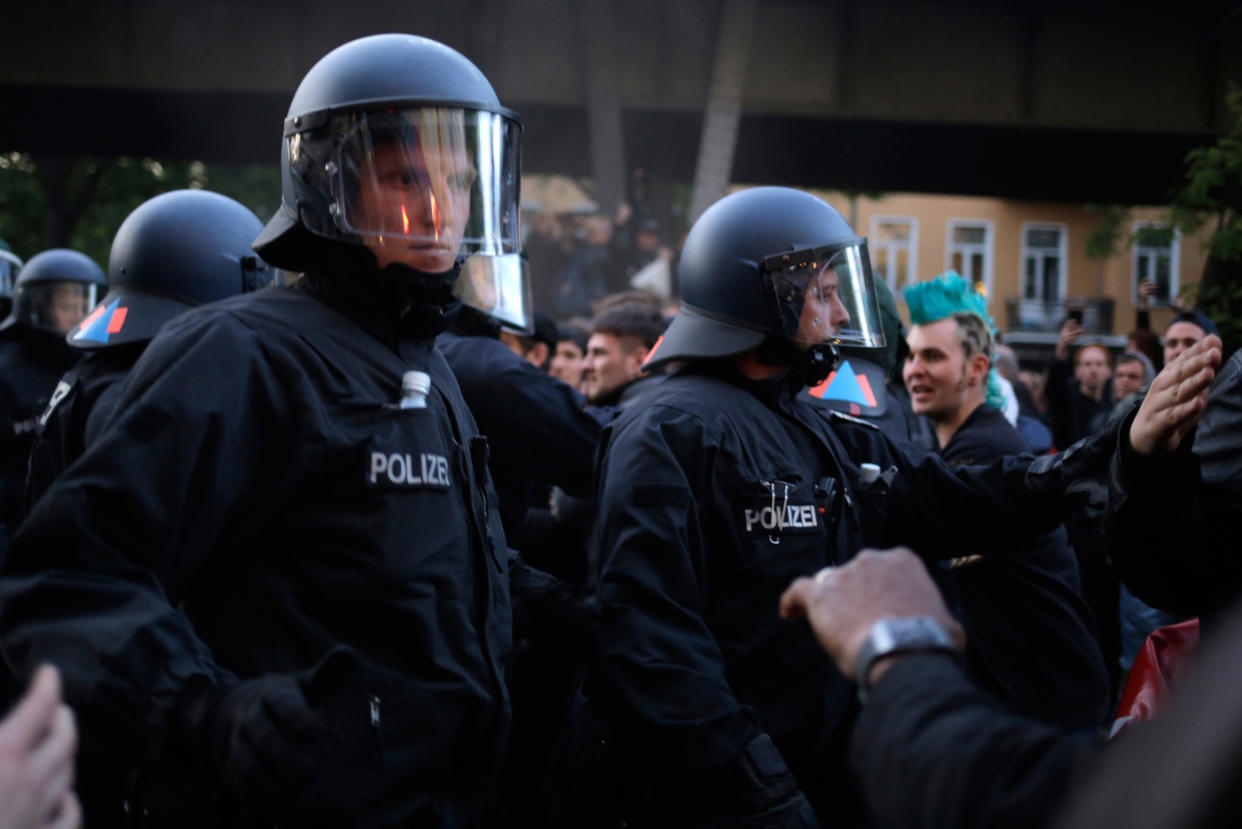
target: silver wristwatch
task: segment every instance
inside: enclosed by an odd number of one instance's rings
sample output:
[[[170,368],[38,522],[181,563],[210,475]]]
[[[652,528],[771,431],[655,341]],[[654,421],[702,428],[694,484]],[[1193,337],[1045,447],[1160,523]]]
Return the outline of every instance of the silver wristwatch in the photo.
[[[942,625],[929,615],[899,618],[883,618],[874,623],[870,629],[857,657],[857,681],[860,701],[865,703],[867,698],[869,673],[875,662],[883,657],[898,653],[940,651],[956,654],[958,650]]]

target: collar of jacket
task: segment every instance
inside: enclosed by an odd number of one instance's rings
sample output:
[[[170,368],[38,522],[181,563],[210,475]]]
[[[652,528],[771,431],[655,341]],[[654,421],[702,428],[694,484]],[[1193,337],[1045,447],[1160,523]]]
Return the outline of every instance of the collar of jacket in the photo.
[[[746,391],[770,409],[791,412],[797,395],[806,385],[798,371],[788,370],[774,377],[761,380],[752,379],[739,370],[730,360],[713,360],[693,363],[682,371],[710,376]]]
[[[429,275],[401,266],[390,266],[381,270],[362,268],[348,276],[311,271],[298,284],[301,288],[352,320],[395,351],[399,351],[401,343],[409,341],[431,341],[452,324],[461,309],[461,302],[450,293],[455,271],[445,275]]]

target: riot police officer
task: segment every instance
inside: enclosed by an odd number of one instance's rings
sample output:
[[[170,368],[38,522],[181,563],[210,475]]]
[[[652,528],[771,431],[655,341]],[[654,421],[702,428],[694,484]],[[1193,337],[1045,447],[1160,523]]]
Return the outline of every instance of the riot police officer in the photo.
[[[61,378],[46,410],[42,413],[31,457],[27,485],[30,504],[96,439],[113,412],[122,381],[158,330],[167,322],[190,308],[272,284],[272,270],[250,247],[263,225],[249,209],[229,197],[206,190],[181,190],[159,195],[141,204],[122,223],[112,243],[109,264],[109,290],[100,303],[67,334],[67,345],[89,355]]]
[[[33,256],[21,270],[15,283],[12,314],[0,325],[0,336],[11,344],[0,357],[0,471],[0,495],[6,540],[25,515],[25,483],[28,460],[37,428],[38,418],[50,400],[60,378],[79,358],[81,353],[68,347],[63,338],[95,304],[99,290],[107,285],[102,269],[86,255],[70,249],[50,249]]]
[[[600,454],[601,555],[599,655],[578,739],[582,798],[604,797],[629,825],[774,826],[855,825],[862,818],[845,763],[845,738],[854,710],[854,688],[824,659],[811,632],[778,619],[777,600],[792,578],[850,558],[864,545],[907,543],[932,560],[987,550],[996,535],[1046,530],[1061,519],[1067,466],[1098,464],[1105,450],[1084,446],[1066,466],[1009,459],[990,468],[952,471],[939,460],[890,443],[872,424],[822,407],[800,392],[829,375],[838,343],[875,347],[882,342],[866,245],[834,208],[808,194],[784,188],[754,188],[724,198],[702,214],[686,238],[679,270],[683,307],[648,360],[648,367],[684,361],[646,405],[626,410],[606,429]]]
[[[339,47],[314,65],[296,91],[284,126],[281,208],[254,243],[264,260],[305,274],[293,287],[257,291],[190,311],[167,325],[133,367],[104,433],[35,506],[0,578],[0,646],[22,677],[39,658],[58,663],[82,725],[83,744],[143,764],[144,809],[165,825],[369,825],[472,826],[481,822],[510,720],[501,667],[511,636],[504,536],[494,512],[482,441],[434,339],[459,306],[453,286],[467,256],[516,256],[520,125],[473,63],[444,45],[420,37],[392,34],[362,38]]]

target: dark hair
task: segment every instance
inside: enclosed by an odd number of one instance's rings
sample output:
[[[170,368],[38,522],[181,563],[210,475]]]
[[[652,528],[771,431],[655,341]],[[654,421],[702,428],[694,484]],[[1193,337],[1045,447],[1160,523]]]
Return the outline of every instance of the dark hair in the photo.
[[[591,334],[604,333],[619,337],[630,336],[638,338],[647,348],[652,347],[663,334],[667,324],[660,309],[644,302],[630,302],[613,306],[596,317],[591,328]]]
[[[976,314],[968,312],[958,312],[951,315],[958,325],[958,338],[964,350],[965,357],[968,362],[976,354],[983,354],[992,363],[992,337],[987,323]]]
[[[578,319],[573,319],[561,323],[558,327],[559,333],[558,342],[569,340],[576,344],[579,350],[585,353],[587,344],[591,332],[588,321]]]
[[[1165,330],[1167,331],[1169,327],[1178,322],[1188,322],[1196,325],[1202,329],[1206,335],[1219,334],[1217,327],[1213,321],[1204,314],[1198,311],[1184,311],[1176,315]]]

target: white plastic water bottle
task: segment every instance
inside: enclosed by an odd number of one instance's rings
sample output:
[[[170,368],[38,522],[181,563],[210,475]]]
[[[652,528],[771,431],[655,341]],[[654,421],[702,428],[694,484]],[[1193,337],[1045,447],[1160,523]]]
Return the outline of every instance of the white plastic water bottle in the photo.
[[[411,370],[404,373],[402,377],[402,395],[399,405],[400,409],[414,409],[427,408],[427,395],[431,386],[430,375],[422,371]]]

